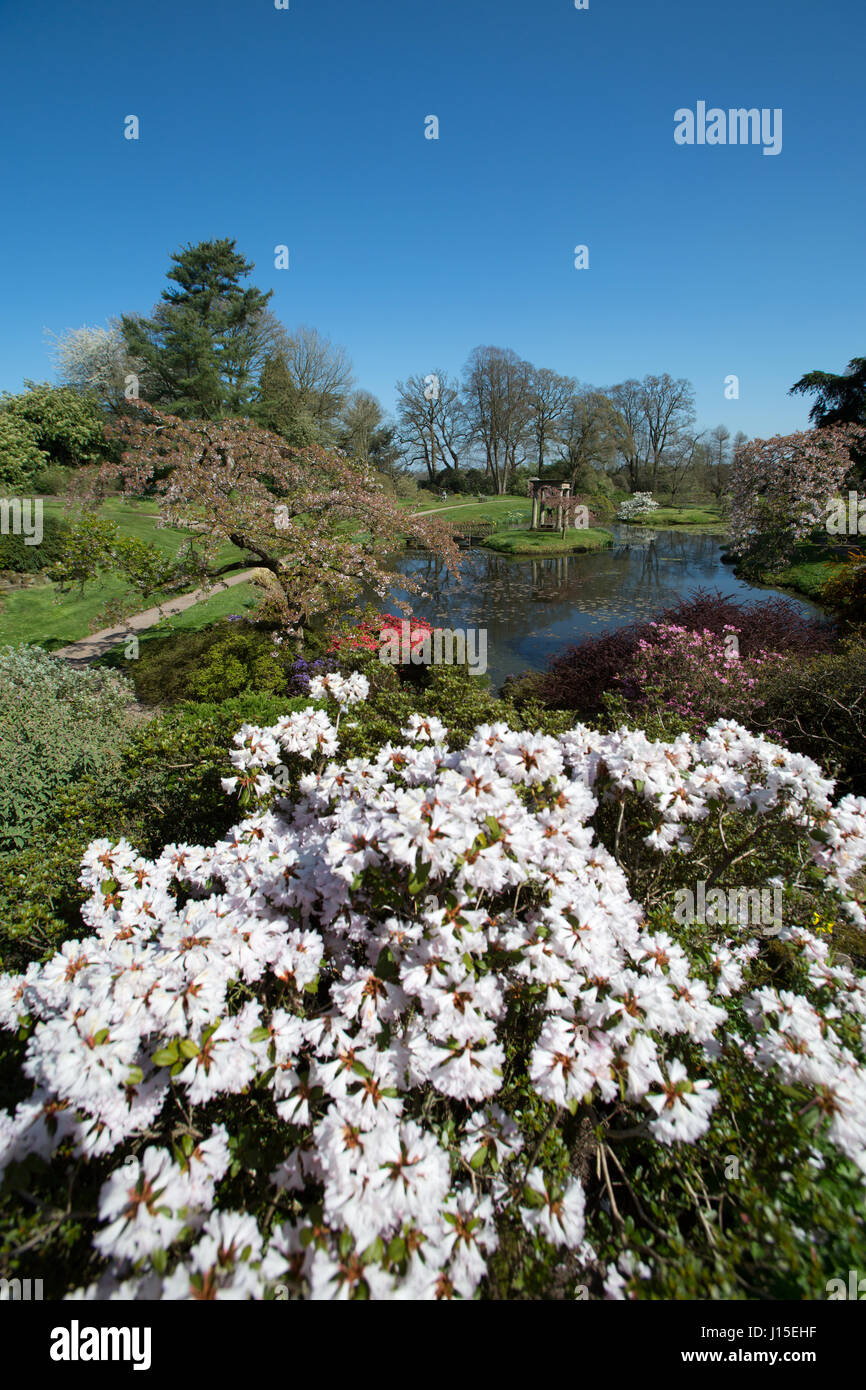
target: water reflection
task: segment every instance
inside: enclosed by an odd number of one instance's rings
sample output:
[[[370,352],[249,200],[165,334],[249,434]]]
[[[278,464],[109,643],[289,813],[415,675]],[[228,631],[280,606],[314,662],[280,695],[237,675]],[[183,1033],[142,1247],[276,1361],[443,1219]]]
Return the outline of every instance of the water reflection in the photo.
[[[412,599],[414,611],[436,624],[460,628],[487,627],[489,671],[494,688],[510,673],[543,667],[549,657],[584,636],[654,616],[658,611],[701,588],[736,597],[739,601],[755,601],[779,591],[758,588],[735,578],[730,567],[721,563],[722,542],[715,536],[615,526],[615,548],[601,553],[520,559],[510,558],[477,547],[464,552],[462,573],[455,579],[430,552],[408,551],[394,558],[394,570],[420,578],[431,597]],[[808,601],[793,599],[798,608],[810,612],[820,611]],[[394,594],[407,598],[405,591],[395,588]]]

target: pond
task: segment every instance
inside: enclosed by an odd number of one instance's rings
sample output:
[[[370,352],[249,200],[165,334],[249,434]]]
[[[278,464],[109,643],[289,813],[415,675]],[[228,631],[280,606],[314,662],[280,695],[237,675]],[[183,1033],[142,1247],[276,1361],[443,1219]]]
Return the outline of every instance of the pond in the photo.
[[[488,674],[495,690],[509,674],[542,668],[551,656],[589,635],[653,617],[662,609],[702,588],[749,603],[775,595],[787,597],[802,613],[819,614],[821,610],[808,601],[736,579],[731,566],[723,563],[724,537],[614,524],[615,546],[608,551],[543,558],[509,558],[478,547],[465,550],[460,577],[450,576],[439,560],[425,551],[409,550],[394,559],[395,570],[421,578],[430,597],[412,597],[413,611],[439,627],[487,629]],[[405,591],[395,588],[393,594],[406,597]]]

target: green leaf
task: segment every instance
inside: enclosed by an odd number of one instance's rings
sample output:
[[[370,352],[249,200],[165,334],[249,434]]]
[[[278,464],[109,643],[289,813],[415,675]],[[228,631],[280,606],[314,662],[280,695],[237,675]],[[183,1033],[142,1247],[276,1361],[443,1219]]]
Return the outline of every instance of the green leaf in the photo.
[[[187,1059],[191,1059],[199,1055],[199,1046],[190,1038],[183,1038],[179,1044],[179,1049],[181,1056]]]
[[[380,1262],[385,1252],[384,1244],[381,1237],[377,1237],[366,1249],[362,1255],[362,1263],[367,1264]]]
[[[249,1041],[254,1044],[262,1042],[270,1037],[270,1030],[262,1026],[253,1030],[249,1037]]]
[[[157,1051],[153,1054],[151,1059],[154,1065],[161,1067],[173,1065],[177,1059],[177,1042],[175,1039],[170,1045]]]
[[[127,1084],[130,1085],[137,1085],[144,1081],[144,1074],[142,1069],[137,1066],[133,1066],[128,1073]]]
[[[409,894],[416,895],[421,892],[426,885],[429,878],[431,866],[429,862],[425,862],[418,868],[413,871],[409,878],[408,885]]]

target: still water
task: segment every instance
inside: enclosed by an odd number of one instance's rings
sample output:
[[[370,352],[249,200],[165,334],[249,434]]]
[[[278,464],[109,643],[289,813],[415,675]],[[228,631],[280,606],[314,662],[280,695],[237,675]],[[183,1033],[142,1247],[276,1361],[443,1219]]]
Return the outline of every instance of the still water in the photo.
[[[438,626],[487,629],[488,673],[495,690],[509,674],[542,668],[551,656],[587,636],[655,616],[660,610],[702,589],[750,602],[759,601],[781,591],[754,586],[734,577],[731,566],[721,563],[724,541],[716,536],[650,530],[641,527],[614,525],[615,546],[605,552],[530,559],[509,558],[478,547],[464,551],[460,576],[450,576],[438,560],[427,552],[411,550],[395,558],[395,570],[421,578],[430,597],[411,597],[413,611]],[[801,611],[816,615],[820,610],[805,600],[785,595]],[[410,597],[395,587],[394,595]]]

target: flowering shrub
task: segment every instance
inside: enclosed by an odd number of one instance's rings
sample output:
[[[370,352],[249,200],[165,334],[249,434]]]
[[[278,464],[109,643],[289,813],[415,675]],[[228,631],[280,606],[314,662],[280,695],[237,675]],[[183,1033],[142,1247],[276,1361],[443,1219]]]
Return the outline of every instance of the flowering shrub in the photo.
[[[646,515],[657,509],[658,504],[652,497],[652,493],[637,492],[620,503],[616,516],[617,520],[627,522],[637,517]]]
[[[309,660],[297,657],[288,668],[288,693],[292,695],[300,695],[309,693],[310,681],[317,677],[337,670],[336,658],[333,654]]]
[[[38,1158],[67,1168],[71,1186],[96,1173],[90,1280],[76,1296],[155,1299],[259,1298],[282,1290],[315,1299],[471,1297],[484,1290],[505,1258],[561,1266],[617,1297],[654,1278],[661,1260],[617,1209],[609,1145],[634,1133],[662,1154],[700,1144],[746,1086],[764,1104],[808,1114],[783,1162],[866,1177],[866,986],[852,969],[832,963],[827,944],[797,925],[784,929],[785,975],[766,976],[759,942],[708,936],[692,949],[649,923],[622,866],[639,846],[646,884],[691,852],[719,880],[736,855],[739,875],[756,822],[803,861],[854,922],[865,922],[856,878],[866,857],[866,800],[831,801],[832,787],[816,765],[722,720],[703,739],[653,745],[639,732],[599,733],[580,725],[556,739],[485,724],[455,750],[437,718],[412,715],[397,746],[386,744],[375,757],[338,762],[339,726],[369,691],[365,677],[314,677],[309,692],[340,710],[298,709],[267,729],[245,724],[236,737],[227,787],[252,813],[211,848],[175,843],[148,861],[125,842],[95,841],[83,860],[88,935],[21,975],[0,977],[0,1026],[20,1036],[22,1078],[32,1091],[0,1119],[0,1163],[20,1177]],[[586,1125],[602,1189],[561,1160],[570,1121]],[[612,853],[592,829],[613,819]],[[714,825],[724,817],[727,828],[707,863]],[[605,1210],[617,1221],[618,1245],[608,1240]]]
[[[763,651],[784,652],[807,658],[833,650],[834,632],[828,624],[805,617],[788,600],[775,598],[745,605],[723,595],[699,590],[688,598],[660,611],[654,621],[622,627],[588,638],[554,657],[545,671],[525,677],[508,688],[516,699],[526,695],[539,698],[547,708],[572,710],[584,718],[596,717],[602,709],[605,692],[612,690],[637,659],[639,641],[652,644],[664,628],[671,625],[694,632],[711,632],[721,639],[731,628],[736,629],[741,659],[758,655]],[[796,671],[802,670],[802,660],[794,663]],[[723,706],[717,713],[729,714]]]
[[[402,624],[408,621],[409,651],[420,647],[425,638],[435,630],[428,621],[415,615],[407,618],[390,613],[383,613],[365,617],[351,627],[346,627],[332,637],[328,650],[329,654],[344,659],[354,653],[378,655],[382,645],[383,635],[387,636],[393,633],[399,638],[403,631]]]
[[[704,724],[723,716],[751,724],[755,712],[761,705],[761,677],[784,660],[779,654],[761,651],[742,657],[739,650],[739,629],[729,624],[721,635],[708,630],[696,631],[674,624],[652,623],[651,639],[638,639],[636,653],[630,665],[618,678],[623,695],[635,710],[671,711],[688,721]]]

